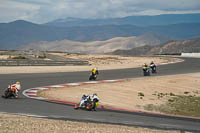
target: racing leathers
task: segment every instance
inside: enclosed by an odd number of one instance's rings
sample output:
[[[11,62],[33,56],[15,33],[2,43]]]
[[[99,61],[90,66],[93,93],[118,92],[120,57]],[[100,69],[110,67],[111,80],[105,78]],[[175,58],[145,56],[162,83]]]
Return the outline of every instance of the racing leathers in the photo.
[[[151,69],[152,67],[156,67],[157,66],[153,63],[155,62],[151,62],[150,65]]]
[[[149,69],[149,66],[145,63],[143,66],[143,71],[147,71],[145,70]]]
[[[99,96],[98,98],[97,94],[94,94],[90,96],[91,101],[95,102],[94,103],[93,111],[94,110],[95,111],[99,101]]]
[[[95,67],[94,69],[93,67],[92,72],[93,77],[94,75],[98,75],[99,73],[97,69]]]
[[[152,73],[156,73],[156,66],[153,61],[150,63],[150,67],[152,71]]]
[[[15,95],[17,99],[18,97],[18,93],[21,89],[21,85],[19,84],[14,84],[9,86],[11,93],[12,91]]]
[[[83,107],[85,105],[85,101],[86,103],[89,99],[89,96],[85,94],[84,94],[81,99],[81,101],[79,105],[81,107]]]

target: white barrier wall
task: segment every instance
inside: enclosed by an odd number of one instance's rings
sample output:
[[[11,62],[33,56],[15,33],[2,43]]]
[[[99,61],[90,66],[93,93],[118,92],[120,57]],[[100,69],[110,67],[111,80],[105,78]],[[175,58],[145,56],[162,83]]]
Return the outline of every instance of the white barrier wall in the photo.
[[[181,56],[200,56],[200,53],[181,53]]]

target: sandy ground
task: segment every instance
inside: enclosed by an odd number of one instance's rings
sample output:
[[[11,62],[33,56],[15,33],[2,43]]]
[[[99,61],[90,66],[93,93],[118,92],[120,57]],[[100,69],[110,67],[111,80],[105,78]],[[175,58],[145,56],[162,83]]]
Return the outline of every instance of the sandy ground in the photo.
[[[157,130],[144,128],[134,127],[123,126],[104,124],[97,124],[91,123],[75,122],[67,121],[55,120],[51,120],[36,118],[22,116],[18,115],[0,114],[0,132],[3,133],[180,133],[180,131],[171,131]]]
[[[59,72],[65,72],[84,71],[91,71],[92,68],[96,67],[100,70],[111,69],[117,69],[128,68],[141,67],[144,63],[148,63],[148,64],[152,61],[153,61],[157,64],[164,63],[171,61],[177,60],[176,58],[162,57],[126,57],[114,55],[87,55],[69,54],[58,54],[68,58],[72,58],[84,60],[90,61],[89,62],[90,65],[86,66],[23,66],[17,67],[13,66],[9,67],[0,67],[0,74],[4,74],[23,73],[40,73]]]
[[[147,111],[144,107],[151,104],[156,105],[160,105],[165,103],[171,98],[173,94],[178,95],[186,95],[184,92],[190,92],[186,94],[194,96],[192,95],[200,96],[200,86],[199,88],[200,80],[200,73],[195,73],[191,74],[185,74],[169,76],[152,77],[154,76],[143,78],[129,79],[125,82],[109,83],[105,83],[84,85],[71,87],[61,88],[52,88],[38,93],[47,98],[52,99],[70,101],[75,102],[79,102],[82,95],[85,94],[90,94],[97,93],[100,98],[100,104],[104,106],[115,107],[132,110],[136,110]],[[145,96],[140,96],[143,94]]]

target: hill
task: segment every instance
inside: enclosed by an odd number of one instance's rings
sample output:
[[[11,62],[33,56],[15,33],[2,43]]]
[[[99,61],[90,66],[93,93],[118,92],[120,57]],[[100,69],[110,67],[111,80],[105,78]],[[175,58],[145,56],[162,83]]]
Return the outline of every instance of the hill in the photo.
[[[143,35],[136,37],[137,36],[127,37],[116,37],[108,40],[102,41],[81,42],[66,40],[51,42],[45,42],[33,43],[26,46],[22,49],[28,49],[41,50],[46,51],[44,50],[53,51],[74,52],[77,53],[105,53],[112,52],[118,49],[122,49],[126,50],[145,45],[153,45],[160,44],[161,42],[160,38],[156,36],[155,36],[151,33],[147,33]]]
[[[25,21],[20,20],[9,23],[0,23],[0,45],[1,49],[17,49],[21,46],[32,43],[38,43],[36,42],[46,41],[50,42],[55,41],[67,40],[83,42],[98,41],[104,41],[112,38],[119,37],[123,37],[140,36],[146,33],[152,33],[156,36],[161,37],[160,42],[162,43],[169,40],[187,39],[196,37],[200,37],[200,23],[185,23],[160,26],[139,27],[132,25],[108,25],[80,27],[58,27],[41,25],[32,23]]]
[[[122,55],[148,55],[165,54],[175,54],[186,53],[190,53],[194,52],[199,53],[200,51],[200,38],[196,38],[188,40],[170,41],[168,42],[160,45],[150,46],[144,46],[135,48],[128,50],[117,50],[113,52],[113,54]]]
[[[64,35],[61,29],[40,25],[25,21],[21,20],[20,20],[9,23],[1,23],[0,26],[0,45],[1,49],[15,49],[19,47],[21,45],[26,44],[32,42],[37,42],[43,40],[49,41],[53,41],[56,39],[64,39]]]

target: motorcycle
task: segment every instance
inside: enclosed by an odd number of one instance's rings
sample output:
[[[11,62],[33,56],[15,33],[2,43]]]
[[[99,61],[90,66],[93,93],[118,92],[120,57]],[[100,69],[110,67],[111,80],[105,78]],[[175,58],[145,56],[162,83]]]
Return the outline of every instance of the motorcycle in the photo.
[[[143,67],[143,75],[146,76],[150,76],[150,68],[148,67]]]
[[[97,78],[98,73],[99,75],[99,71],[97,69],[94,73],[93,70],[90,75],[89,80],[96,80]]]
[[[15,92],[16,90],[15,89],[11,89],[10,86],[9,87],[5,89],[2,95],[3,98],[18,98],[18,94],[17,96]]]
[[[155,64],[151,64],[150,66],[151,70],[152,73],[156,73],[157,72],[156,69],[156,65]]]
[[[89,78],[89,80],[96,80],[97,78],[97,74],[91,74]]]
[[[98,102],[90,101],[86,101],[84,106],[80,106],[82,107],[78,106],[81,104],[79,103],[78,103],[74,105],[74,109],[77,109],[75,110],[79,109],[83,109],[88,111],[92,111],[96,109],[95,108],[98,106]],[[95,105],[96,103],[96,107]]]

